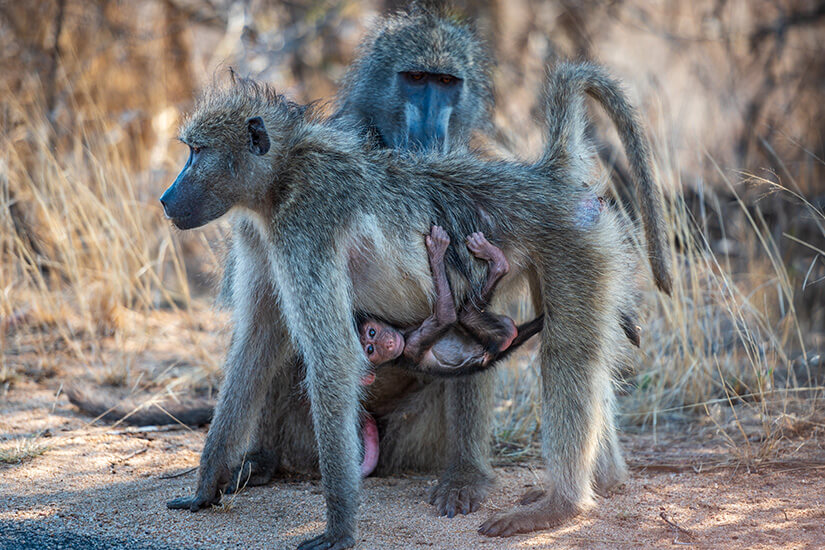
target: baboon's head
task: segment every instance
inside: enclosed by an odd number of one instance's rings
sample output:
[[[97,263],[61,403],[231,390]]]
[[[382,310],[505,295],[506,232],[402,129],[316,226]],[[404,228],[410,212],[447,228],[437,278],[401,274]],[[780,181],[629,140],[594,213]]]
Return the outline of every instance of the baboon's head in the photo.
[[[292,114],[300,113],[298,106],[290,103],[267,88],[250,81],[235,79],[229,89],[212,88],[203,95],[193,113],[181,127],[179,139],[189,147],[189,158],[173,184],[160,197],[166,216],[181,230],[199,227],[222,216],[236,205],[258,210],[264,204],[275,180],[275,169],[270,151],[274,145],[266,126],[282,129]]]
[[[342,89],[342,109],[358,112],[376,132],[385,146],[397,149],[430,149],[447,152],[468,141],[472,131],[489,125],[490,111],[493,103],[490,53],[471,27],[450,14],[442,6],[414,5],[411,12],[392,15],[380,22],[365,40],[358,58],[345,78]]]

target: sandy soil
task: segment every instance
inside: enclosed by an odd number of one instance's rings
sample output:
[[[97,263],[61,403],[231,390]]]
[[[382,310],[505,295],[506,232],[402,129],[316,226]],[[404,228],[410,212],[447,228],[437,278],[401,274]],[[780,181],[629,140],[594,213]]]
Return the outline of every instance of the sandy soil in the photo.
[[[562,529],[503,539],[489,539],[476,534],[477,526],[493,513],[513,507],[522,493],[541,479],[540,464],[497,467],[498,484],[479,513],[452,519],[437,517],[425,499],[435,479],[429,475],[366,479],[361,510],[359,548],[658,548],[684,544],[700,548],[825,548],[825,450],[813,446],[803,459],[749,472],[743,468],[711,466],[725,459],[724,449],[701,446],[694,437],[665,436],[624,436],[632,471],[629,483],[611,496],[599,500],[597,508]],[[6,393],[0,406],[0,449],[38,449],[42,443],[47,450],[18,464],[0,465],[0,524],[53,535],[56,542],[71,534],[90,535],[132,547],[136,542],[166,548],[289,548],[324,528],[324,504],[319,480],[285,479],[270,486],[248,489],[221,507],[195,514],[165,509],[166,500],[192,492],[196,477],[194,472],[170,479],[163,478],[196,466],[206,430],[132,434],[106,427],[92,426],[61,396],[25,380]],[[31,435],[48,428],[47,436],[32,443]],[[9,541],[0,528],[0,548],[12,547]]]

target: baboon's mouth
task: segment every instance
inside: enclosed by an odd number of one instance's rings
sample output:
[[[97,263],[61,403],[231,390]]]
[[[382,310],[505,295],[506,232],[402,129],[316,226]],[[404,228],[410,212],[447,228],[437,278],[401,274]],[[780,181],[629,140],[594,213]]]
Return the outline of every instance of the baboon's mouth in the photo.
[[[184,214],[186,215],[172,217],[170,218],[172,222],[178,229],[185,230],[196,228],[204,225],[204,222],[200,220],[198,216],[190,213]]]

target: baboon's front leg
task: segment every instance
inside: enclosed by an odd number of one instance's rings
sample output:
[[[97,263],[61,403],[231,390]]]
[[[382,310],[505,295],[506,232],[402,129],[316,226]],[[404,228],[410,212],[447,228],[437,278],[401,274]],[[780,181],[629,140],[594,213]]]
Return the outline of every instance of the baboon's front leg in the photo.
[[[267,389],[278,366],[271,363],[281,350],[289,349],[288,338],[276,299],[275,290],[265,258],[256,256],[255,251],[241,246],[240,262],[246,262],[235,273],[234,285],[238,285],[233,293],[235,326],[225,368],[225,378],[222,384],[214,417],[202,452],[197,491],[194,496],[175,499],[167,503],[168,508],[196,511],[219,502],[223,491],[230,479],[230,468],[239,462],[251,428],[257,420]]]
[[[347,548],[355,544],[361,478],[360,465],[359,402],[362,376],[367,372],[368,365],[360,344],[353,317],[353,307],[347,272],[335,260],[330,244],[318,241],[317,233],[305,235],[302,227],[284,236],[285,245],[277,262],[280,267],[278,280],[287,327],[306,364],[306,384],[318,447],[319,463],[326,500],[327,525],[324,534],[302,543],[298,548],[306,550]]]
[[[453,517],[457,514],[468,514],[477,510],[494,483],[494,478],[489,462],[494,372],[485,372],[474,376],[448,382],[446,395],[447,425],[454,441],[451,445],[447,468],[430,494],[430,503],[435,506],[438,514]]]

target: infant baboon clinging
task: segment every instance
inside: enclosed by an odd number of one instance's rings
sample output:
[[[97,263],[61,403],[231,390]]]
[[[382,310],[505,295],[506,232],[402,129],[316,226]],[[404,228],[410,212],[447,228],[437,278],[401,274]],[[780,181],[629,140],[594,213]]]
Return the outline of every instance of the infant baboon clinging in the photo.
[[[436,296],[434,312],[419,325],[401,330],[381,321],[367,316],[357,324],[361,345],[370,364],[377,366],[400,359],[400,366],[409,370],[430,374],[450,376],[470,374],[488,368],[516,349],[528,339],[541,331],[543,316],[517,327],[509,317],[485,311],[499,282],[509,272],[509,263],[501,250],[489,242],[482,233],[473,233],[467,237],[467,245],[475,257],[488,262],[488,273],[478,297],[468,301],[457,311],[447,277],[444,256],[451,240],[443,228],[434,225],[425,241]]]
[[[431,308],[431,277],[418,240],[435,219],[453,238],[481,230],[508,256],[513,270],[501,283],[507,287],[529,279],[538,313],[546,315],[541,336],[542,415],[541,430],[549,490],[530,504],[492,518],[480,529],[487,535],[507,535],[559,524],[591,504],[595,471],[602,466],[599,446],[615,444],[611,371],[625,336],[620,329],[618,291],[628,275],[623,231],[613,213],[604,212],[592,226],[580,227],[575,213],[589,192],[571,174],[571,167],[583,170],[588,159],[573,148],[582,142],[584,123],[580,78],[616,87],[597,66],[562,64],[551,75],[547,104],[548,141],[544,155],[535,164],[481,160],[468,153],[409,157],[367,147],[361,137],[279,97],[264,86],[241,80],[229,90],[208,90],[181,131],[181,139],[193,149],[188,164],[161,199],[168,217],[181,229],[199,227],[235,208],[246,222],[240,226],[234,333],[215,417],[204,446],[196,495],[172,501],[169,506],[196,510],[217,502],[243,447],[275,374],[289,365],[268,363],[293,341],[303,358],[327,504],[327,531],[303,547],[344,547],[354,543],[359,485],[359,439],[357,429],[361,378],[367,367],[353,319],[353,311],[370,311],[398,326],[409,326],[427,317]],[[451,286],[462,303],[483,282],[484,272],[465,247],[452,247],[446,259]],[[630,110],[620,95],[614,105]],[[254,249],[247,244],[252,237],[259,245]]]

